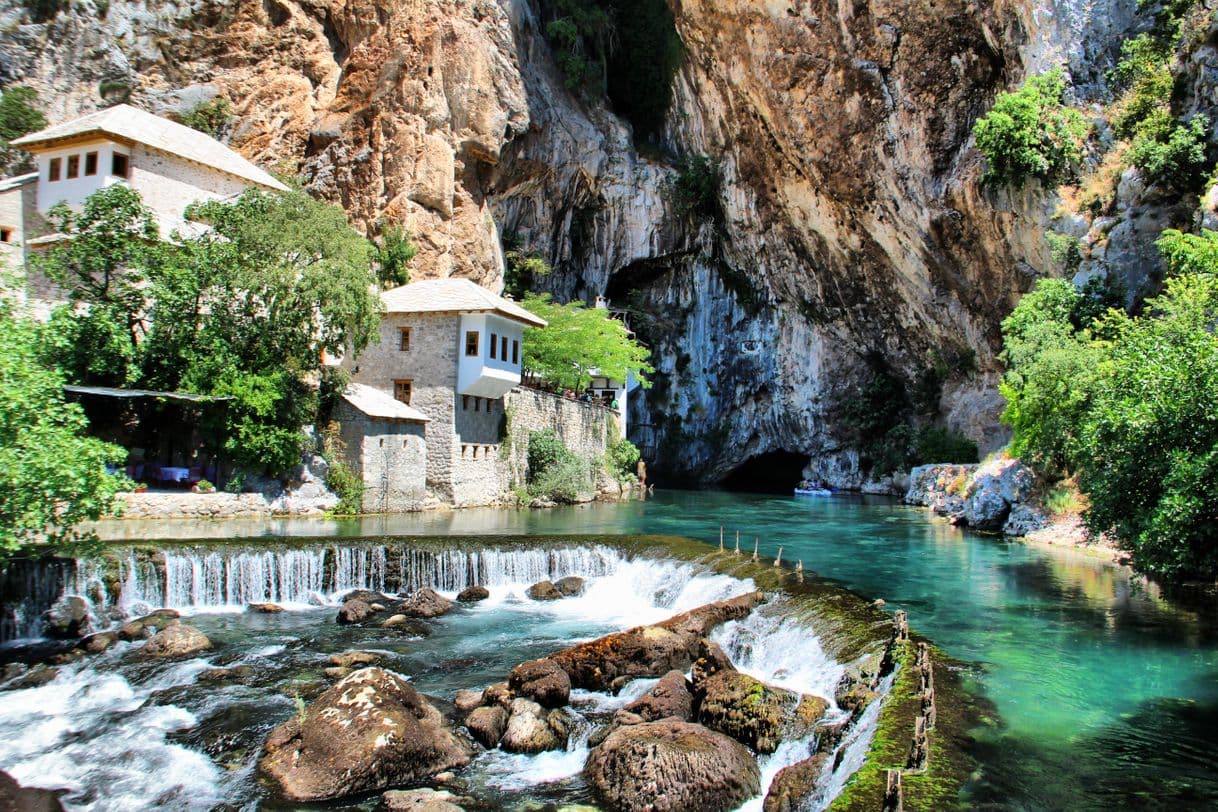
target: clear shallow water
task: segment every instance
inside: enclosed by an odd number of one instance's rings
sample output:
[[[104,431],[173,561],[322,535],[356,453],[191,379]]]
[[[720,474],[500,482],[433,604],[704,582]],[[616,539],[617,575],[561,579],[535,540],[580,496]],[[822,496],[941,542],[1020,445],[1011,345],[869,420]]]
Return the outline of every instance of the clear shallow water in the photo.
[[[978,731],[976,747],[984,769],[970,792],[971,806],[999,809],[1218,809],[1218,781],[1211,770],[1218,761],[1218,625],[1212,611],[1202,614],[1172,604],[1122,570],[1082,554],[969,535],[888,500],[845,497],[805,498],[708,492],[662,492],[646,503],[602,504],[546,511],[469,510],[443,514],[385,517],[344,524],[301,520],[259,525],[260,531],[278,535],[436,534],[663,533],[689,536],[717,546],[720,525],[725,527],[730,548],[738,528],[748,551],[757,537],[762,554],[774,555],[782,545],[784,560],[803,559],[805,568],[909,612],[912,624],[959,660],[972,664],[977,686],[998,710],[999,725]],[[123,533],[144,533],[144,529],[126,524]],[[197,536],[198,526],[188,526],[182,535]]]

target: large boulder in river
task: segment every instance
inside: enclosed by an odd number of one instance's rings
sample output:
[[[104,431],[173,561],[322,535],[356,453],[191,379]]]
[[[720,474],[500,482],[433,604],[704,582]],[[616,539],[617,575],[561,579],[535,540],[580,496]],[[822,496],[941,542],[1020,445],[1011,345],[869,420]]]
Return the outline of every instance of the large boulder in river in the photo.
[[[407,790],[394,790],[384,793],[376,812],[463,812],[464,808],[461,804],[470,803],[472,799],[456,795],[445,790],[438,790],[427,788]]]
[[[763,803],[763,812],[798,812],[806,807],[806,802],[816,790],[818,780],[824,770],[829,754],[822,753],[783,768],[782,768],[771,782]]]
[[[512,701],[510,715],[499,746],[506,751],[518,753],[534,753],[565,748],[569,737],[569,719],[562,710],[546,710],[537,703],[524,698],[518,698]]]
[[[198,629],[175,621],[163,628],[146,643],[140,652],[145,656],[162,657],[192,656],[212,648],[210,640]]]
[[[89,603],[85,598],[74,595],[67,595],[56,601],[46,613],[44,619],[45,634],[49,637],[61,639],[74,639],[87,635],[91,630]]]
[[[370,666],[350,674],[313,701],[302,716],[292,718],[273,730],[266,742],[266,753],[259,764],[261,771],[276,782],[285,798],[302,801],[326,800],[423,780],[441,772],[468,764],[474,747],[450,729],[441,713],[406,680],[385,669]]]
[[[338,623],[346,625],[351,624],[362,623],[372,616],[374,612],[369,603],[359,599],[352,599],[344,602],[339,611],[336,619]]]
[[[644,696],[625,706],[626,711],[636,714],[645,721],[654,721],[665,718],[673,717],[688,721],[692,717],[693,699],[689,684],[680,670],[671,670]]]
[[[457,601],[463,603],[472,603],[481,601],[489,598],[490,592],[485,586],[475,585],[462,590],[457,596]]]
[[[395,608],[395,612],[409,617],[420,618],[430,618],[442,615],[452,610],[454,606],[454,602],[440,595],[430,588],[424,588],[415,592]]]
[[[479,707],[470,712],[466,719],[466,727],[478,742],[489,749],[497,748],[507,728],[509,717],[508,711],[499,705]]]
[[[810,731],[828,706],[822,699],[810,696],[803,697],[792,691],[768,685],[746,674],[732,670],[716,673],[700,684],[697,720],[708,727],[732,737],[760,753],[773,753],[785,738],[803,735]]]
[[[62,812],[63,807],[55,792],[44,789],[23,787],[8,773],[0,771],[0,812]]]
[[[530,586],[526,591],[526,596],[533,600],[541,601],[556,600],[564,597],[563,593],[557,588],[555,584],[548,580],[544,580]]]
[[[584,770],[585,778],[605,803],[620,810],[658,812],[693,810],[716,812],[733,809],[760,792],[760,775],[758,765],[747,749],[735,740],[699,725],[674,719],[620,727],[614,731],[590,754]]]
[[[550,657],[570,676],[572,687],[596,691],[616,690],[628,679],[643,677],[660,677],[675,669],[683,671],[689,669],[700,649],[700,642],[713,628],[727,621],[744,617],[766,599],[761,592],[752,592],[724,601],[709,604],[679,615],[654,625],[638,627],[564,649]]]
[[[566,576],[553,583],[555,588],[565,597],[571,597],[581,595],[585,588],[585,579],[578,576]]]
[[[552,659],[544,658],[523,663],[512,670],[509,676],[509,687],[515,695],[530,699],[547,708],[556,708],[566,705],[570,699],[571,681],[565,671]]]

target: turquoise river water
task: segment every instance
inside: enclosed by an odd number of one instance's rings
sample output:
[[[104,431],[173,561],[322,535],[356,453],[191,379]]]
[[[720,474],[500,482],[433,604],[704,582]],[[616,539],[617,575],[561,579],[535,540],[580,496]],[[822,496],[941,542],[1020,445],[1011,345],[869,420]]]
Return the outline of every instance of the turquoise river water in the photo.
[[[1218,809],[1218,784],[1212,768],[1218,760],[1218,634],[1213,615],[1164,600],[1156,589],[1121,569],[1085,554],[1033,546],[1016,541],[970,535],[889,500],[857,497],[803,498],[718,492],[661,492],[645,503],[603,504],[545,511],[480,510],[381,518],[345,523],[290,521],[258,526],[263,533],[278,535],[478,534],[649,533],[687,535],[716,546],[722,525],[730,548],[739,529],[747,550],[757,538],[762,554],[774,556],[782,545],[784,560],[802,559],[805,568],[909,613],[913,626],[969,666],[973,684],[997,709],[995,724],[977,731],[976,751],[983,766],[969,790],[969,806],[990,809]],[[144,535],[144,528],[126,523],[123,534]],[[182,531],[197,537],[197,524]]]

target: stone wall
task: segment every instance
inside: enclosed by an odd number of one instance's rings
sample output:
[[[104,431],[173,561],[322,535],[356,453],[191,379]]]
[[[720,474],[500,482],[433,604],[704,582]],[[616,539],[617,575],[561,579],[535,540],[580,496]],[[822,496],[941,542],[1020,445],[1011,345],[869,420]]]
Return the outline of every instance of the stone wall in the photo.
[[[347,463],[362,480],[365,488],[361,508],[364,513],[400,512],[420,509],[427,501],[425,424],[419,423],[371,418],[344,401],[336,407],[335,418],[340,425],[339,437],[343,444],[343,454]]]
[[[525,388],[516,388],[505,398],[507,413],[507,436],[511,451],[502,459],[503,475],[510,484],[523,484],[526,476],[528,439],[531,432],[546,429],[553,429],[571,451],[584,458],[592,459],[605,453],[609,444],[620,437],[616,413],[604,406],[567,399],[547,392]]]
[[[242,493],[236,494],[224,492],[201,493],[183,492],[157,492],[127,493],[122,495],[123,507],[121,519],[150,519],[263,517],[289,515],[321,515],[336,506],[338,499],[328,492],[322,496],[303,498],[288,494]]]

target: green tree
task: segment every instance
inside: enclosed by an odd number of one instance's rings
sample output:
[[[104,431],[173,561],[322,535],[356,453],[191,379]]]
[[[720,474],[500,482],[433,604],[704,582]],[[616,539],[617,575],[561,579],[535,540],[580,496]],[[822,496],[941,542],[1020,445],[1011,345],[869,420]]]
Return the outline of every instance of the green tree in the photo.
[[[1218,276],[1207,273],[1169,278],[1164,295],[1147,302],[1147,313],[1137,319],[1113,312],[1109,328],[1114,337],[1107,372],[1094,389],[1093,404],[1082,422],[1079,485],[1091,502],[1084,519],[1093,534],[1111,532],[1133,555],[1134,564],[1141,570],[1171,579],[1218,576],[1218,341],[1213,332],[1218,313]]]
[[[1167,109],[1155,112],[1139,125],[1130,150],[1130,161],[1140,169],[1148,183],[1160,183],[1175,191],[1200,191],[1209,164],[1206,153],[1206,136],[1209,126],[1208,117],[1199,114],[1186,123],[1178,124]]]
[[[1069,178],[1080,160],[1087,126],[1081,114],[1065,104],[1066,82],[1063,69],[1057,68],[1037,76],[1030,77],[1017,91],[1000,94],[989,113],[977,121],[973,130],[977,147],[987,160],[986,181],[998,184],[1022,185],[1029,178],[1039,178],[1052,184]]]
[[[124,462],[124,450],[85,436],[87,421],[79,406],[64,401],[62,375],[40,361],[38,326],[13,317],[9,305],[0,303],[0,327],[6,339],[0,344],[0,566],[11,554],[44,543],[58,550],[92,540],[92,536],[76,527],[82,522],[110,515],[116,508],[116,495],[126,483],[124,478],[107,473],[106,464]]]
[[[1104,350],[1076,321],[1087,302],[1068,280],[1048,279],[1039,281],[1003,323],[1004,349],[1000,357],[1006,367],[999,389],[1008,403],[1002,418],[1014,430],[1010,450],[1044,475],[1053,476],[1076,468],[1079,452],[1079,431],[1103,372]]]
[[[206,203],[189,208],[190,218],[210,223],[214,230],[197,237],[160,241],[154,223],[133,190],[113,185],[88,198],[79,217],[66,210],[56,212],[60,229],[75,236],[53,248],[37,265],[68,288],[74,305],[55,314],[43,343],[45,353],[78,381],[231,396],[225,422],[212,426],[217,439],[224,439],[229,458],[249,468],[281,473],[297,460],[304,437],[300,430],[316,408],[316,395],[300,382],[319,374],[323,353],[359,353],[379,328],[379,301],[372,266],[373,246],[349,227],[342,211],[296,191],[279,194],[251,190],[234,201]]]
[[[655,371],[648,362],[650,351],[635,340],[620,321],[613,318],[606,308],[589,308],[579,301],[561,305],[554,303],[550,294],[528,294],[523,301],[523,307],[548,322],[548,327],[530,329],[525,332],[523,344],[523,366],[529,373],[554,385],[582,391],[589,383],[593,372],[622,382],[631,374],[645,387],[651,386],[645,377]]]
[[[377,275],[383,287],[390,288],[407,284],[410,280],[408,265],[417,253],[417,248],[414,244],[408,231],[399,225],[382,224],[381,241],[377,247],[375,256],[378,270]]]
[[[44,128],[47,124],[46,117],[36,108],[37,92],[31,88],[23,86],[12,86],[0,93],[0,175],[15,173],[29,167],[29,156],[25,152],[10,146],[10,142],[19,137]]]

